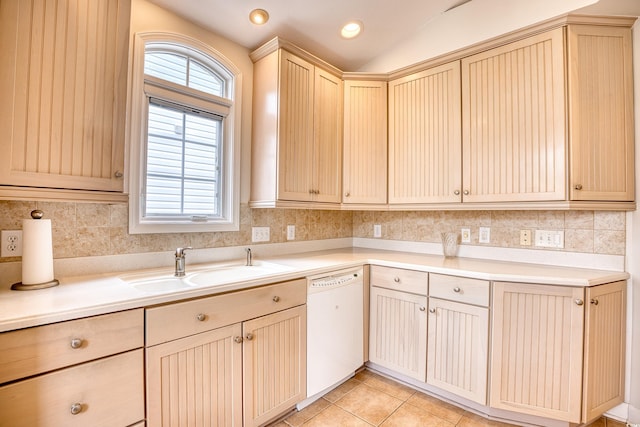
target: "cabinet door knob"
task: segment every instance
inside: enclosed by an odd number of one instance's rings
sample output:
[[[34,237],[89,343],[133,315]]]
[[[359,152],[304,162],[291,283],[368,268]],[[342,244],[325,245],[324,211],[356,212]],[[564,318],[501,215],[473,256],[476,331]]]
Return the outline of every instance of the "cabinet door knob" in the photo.
[[[278,303],[281,299],[280,297],[276,295],[277,296],[274,296],[272,300],[274,300],[272,301]]]
[[[576,305],[581,306],[585,303],[584,302],[582,299],[575,299],[575,301],[574,301]]]
[[[345,197],[350,197],[350,192],[346,192],[345,195]]]
[[[592,299],[591,298],[590,303],[594,305],[598,305],[599,303],[600,302],[596,299]]]
[[[206,315],[202,313],[199,313],[196,317],[198,321],[204,321],[206,319]]]
[[[455,287],[454,286],[453,291],[457,293],[461,292],[461,288],[459,287]]]
[[[400,282],[400,278],[399,277],[395,277],[394,280],[394,282],[398,283]]]
[[[245,335],[245,339],[248,341],[249,341],[253,340],[254,336],[252,333],[248,333]]]
[[[77,349],[81,347],[82,347],[83,341],[81,338],[74,338],[70,340],[70,345],[72,349]]]
[[[469,190],[464,190],[463,193],[465,195],[469,195],[470,194]]]
[[[117,171],[114,173],[114,177],[117,178],[121,178],[123,177],[123,173],[121,171]]]
[[[574,187],[575,190],[582,190],[583,188],[584,187],[580,184],[576,184]]]
[[[436,309],[432,307],[432,308],[429,309],[429,312],[433,314],[434,313],[436,312]]]
[[[234,338],[234,342],[239,344],[243,342],[243,338],[241,336],[237,336],[235,337]]]
[[[82,404],[80,403],[73,403],[70,408],[70,412],[72,415],[76,415],[82,412]]]
[[[421,307],[423,306],[419,307],[419,310],[423,312],[425,311],[425,307]]]
[[[460,190],[455,190],[454,193],[454,195],[460,195]]]

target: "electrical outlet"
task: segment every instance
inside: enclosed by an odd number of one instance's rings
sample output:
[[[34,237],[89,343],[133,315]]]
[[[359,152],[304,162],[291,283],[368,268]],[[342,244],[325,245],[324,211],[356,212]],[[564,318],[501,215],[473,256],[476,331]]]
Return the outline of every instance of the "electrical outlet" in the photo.
[[[479,227],[479,243],[490,243],[490,228],[488,227]]]
[[[0,234],[1,245],[1,250],[0,257],[17,257],[22,256],[22,249],[23,245],[22,236],[22,230],[2,230]]]
[[[529,246],[532,244],[531,239],[531,230],[520,230],[520,245],[523,246]]]
[[[266,242],[270,241],[270,227],[252,227],[252,242]]]
[[[558,248],[564,248],[564,231],[535,230],[535,246],[539,247]]]
[[[469,228],[462,228],[461,231],[461,243],[470,243],[471,241],[471,232]]]
[[[287,240],[295,240],[295,225],[288,225],[287,228]]]
[[[381,225],[379,224],[375,224],[374,226],[373,237],[376,238],[381,238],[382,234],[381,229]]]

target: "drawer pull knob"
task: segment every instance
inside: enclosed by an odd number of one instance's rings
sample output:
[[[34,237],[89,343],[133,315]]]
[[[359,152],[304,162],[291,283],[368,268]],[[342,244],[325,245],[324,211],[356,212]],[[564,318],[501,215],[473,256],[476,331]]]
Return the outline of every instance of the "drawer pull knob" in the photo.
[[[241,336],[237,336],[234,338],[234,342],[239,344],[243,342],[243,338]]]
[[[254,336],[252,333],[247,333],[245,337],[246,340],[249,341],[253,340]]]
[[[400,282],[400,278],[399,277],[395,277],[394,280],[394,282],[398,283]]]
[[[435,314],[436,310],[435,308],[431,308],[430,307],[429,312],[433,314],[434,312]]]
[[[461,288],[459,287],[454,287],[453,290],[454,292],[459,293],[461,292]]]
[[[278,303],[280,301],[280,297],[278,296],[274,296],[273,299],[274,302]]]
[[[425,311],[425,307],[421,307],[423,306],[419,307],[419,310],[423,312]]]
[[[468,190],[464,190],[463,193],[465,195],[469,195],[470,193],[470,191]]]
[[[204,321],[206,319],[206,315],[202,313],[201,313],[196,316],[196,317],[198,321]]]
[[[82,339],[78,338],[74,338],[70,340],[70,345],[72,349],[77,349],[82,347],[83,341]]]
[[[585,303],[584,302],[582,299],[577,299],[574,301],[576,305],[581,306]]]
[[[600,302],[596,299],[591,299],[590,303],[594,305],[598,305],[599,303]]]
[[[460,190],[455,190],[454,193],[455,196],[460,195]]]
[[[80,403],[73,403],[70,408],[70,412],[72,415],[76,415],[82,412],[82,404]]]

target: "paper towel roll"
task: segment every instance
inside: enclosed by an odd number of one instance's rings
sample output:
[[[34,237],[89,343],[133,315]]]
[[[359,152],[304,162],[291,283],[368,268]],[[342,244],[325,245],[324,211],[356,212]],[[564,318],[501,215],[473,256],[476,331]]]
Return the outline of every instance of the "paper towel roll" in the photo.
[[[23,243],[22,266],[22,285],[28,285],[39,284],[54,281],[53,261],[52,238],[51,223],[51,219],[23,219]]]

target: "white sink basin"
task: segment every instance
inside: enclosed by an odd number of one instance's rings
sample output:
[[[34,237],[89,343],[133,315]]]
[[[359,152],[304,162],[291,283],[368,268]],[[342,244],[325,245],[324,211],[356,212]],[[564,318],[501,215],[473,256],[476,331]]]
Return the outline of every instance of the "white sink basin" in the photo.
[[[193,273],[188,275],[187,281],[196,286],[204,286],[213,285],[230,282],[236,282],[256,278],[265,275],[276,274],[289,271],[293,268],[287,266],[263,261],[254,261],[253,265],[249,266],[240,263],[224,265]]]
[[[253,265],[249,266],[239,262],[235,263],[216,266],[196,268],[190,272],[187,265],[187,276],[179,278],[167,275],[138,275],[136,274],[121,276],[122,279],[138,290],[146,292],[167,292],[201,286],[207,286],[218,285],[226,283],[233,283],[257,278],[261,276],[276,274],[292,270],[292,268],[287,266],[263,261],[254,261]]]
[[[151,278],[129,282],[133,287],[139,290],[149,292],[163,292],[176,290],[193,287],[183,278],[171,277],[158,277],[154,278]]]

